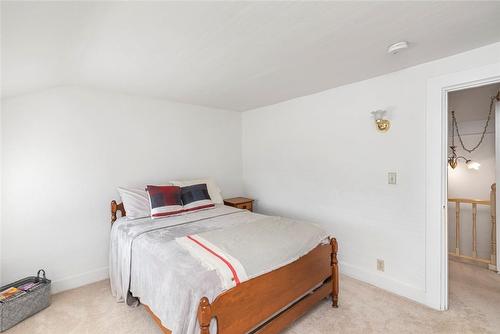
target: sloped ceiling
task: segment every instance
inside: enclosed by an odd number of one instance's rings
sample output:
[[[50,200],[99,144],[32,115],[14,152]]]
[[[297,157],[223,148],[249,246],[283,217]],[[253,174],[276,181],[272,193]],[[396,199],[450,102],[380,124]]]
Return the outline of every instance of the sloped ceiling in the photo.
[[[500,2],[7,2],[2,2],[1,43],[2,97],[13,96],[53,86],[71,84],[168,99],[176,101],[239,111],[256,108],[368,78],[499,41],[500,37]],[[402,40],[409,40],[412,48],[395,56],[386,54],[387,45]]]

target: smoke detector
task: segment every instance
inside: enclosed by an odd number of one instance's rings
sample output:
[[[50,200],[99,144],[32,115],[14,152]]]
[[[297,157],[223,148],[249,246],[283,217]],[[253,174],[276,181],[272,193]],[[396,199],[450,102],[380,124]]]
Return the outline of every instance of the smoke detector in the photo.
[[[389,46],[387,50],[387,53],[392,54],[397,54],[403,50],[407,49],[409,47],[409,43],[406,41],[400,41]]]

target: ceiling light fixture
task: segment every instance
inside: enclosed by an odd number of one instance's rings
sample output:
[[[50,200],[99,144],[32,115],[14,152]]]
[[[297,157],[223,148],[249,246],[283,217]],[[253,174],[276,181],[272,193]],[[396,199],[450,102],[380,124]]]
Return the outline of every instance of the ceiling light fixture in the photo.
[[[409,43],[406,41],[400,41],[389,46],[387,50],[387,53],[392,54],[397,54],[401,51],[406,49],[409,47]]]
[[[451,168],[455,169],[458,163],[458,160],[461,159],[465,160],[466,165],[469,169],[473,169],[478,170],[481,165],[477,162],[473,161],[462,156],[458,156],[456,152],[455,139],[455,132],[457,136],[464,151],[465,151],[471,154],[473,152],[478,148],[479,148],[483,141],[488,127],[493,114],[493,110],[495,105],[495,101],[500,101],[500,89],[496,95],[490,98],[490,107],[488,116],[484,126],[482,134],[477,144],[472,148],[467,148],[464,143],[460,132],[458,127],[458,123],[456,118],[455,111],[451,111],[452,118],[451,129],[452,142],[450,147],[451,153],[448,157],[448,163]]]
[[[448,162],[449,166],[453,169],[455,169],[458,164],[459,159],[463,159],[465,162],[468,169],[470,169],[479,170],[480,164],[480,163],[473,161],[462,156],[458,156],[456,153],[456,146],[453,145],[449,147],[452,151],[452,155],[448,157]]]

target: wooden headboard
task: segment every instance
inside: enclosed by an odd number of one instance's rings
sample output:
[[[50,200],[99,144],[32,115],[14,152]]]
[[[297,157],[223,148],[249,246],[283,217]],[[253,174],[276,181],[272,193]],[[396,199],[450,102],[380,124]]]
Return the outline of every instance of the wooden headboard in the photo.
[[[119,204],[114,200],[112,200],[111,203],[111,224],[113,224],[117,219],[117,212],[120,211],[122,217],[126,216],[126,211],[125,211],[123,203],[119,203]]]

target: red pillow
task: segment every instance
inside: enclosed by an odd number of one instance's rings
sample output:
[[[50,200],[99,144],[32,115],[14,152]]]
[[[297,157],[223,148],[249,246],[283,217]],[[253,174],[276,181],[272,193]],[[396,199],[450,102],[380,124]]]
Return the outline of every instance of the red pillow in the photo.
[[[181,198],[181,191],[180,187],[176,186],[156,186],[148,185],[146,189],[149,196],[150,203],[151,209],[151,218],[159,218],[180,213],[184,211]]]

